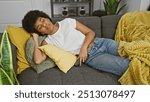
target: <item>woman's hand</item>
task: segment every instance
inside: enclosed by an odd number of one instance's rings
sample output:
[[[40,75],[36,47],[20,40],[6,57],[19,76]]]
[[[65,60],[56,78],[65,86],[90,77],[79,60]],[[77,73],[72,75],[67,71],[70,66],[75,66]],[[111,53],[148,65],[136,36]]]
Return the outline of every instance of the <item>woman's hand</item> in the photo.
[[[81,32],[83,32],[81,33],[85,35],[85,39],[80,50],[79,57],[78,58],[80,62],[80,67],[83,61],[84,63],[86,59],[87,59],[88,53],[88,48],[90,44],[94,41],[95,32],[91,29],[80,22],[78,21],[76,21],[76,29],[80,31]]]
[[[37,41],[39,36],[38,34],[34,33],[31,34],[34,41]]]
[[[36,64],[40,64],[42,62],[46,59],[46,55],[41,51],[37,48],[39,47],[38,40],[38,36],[39,38],[38,34],[34,33],[32,33],[32,37],[34,41],[34,52],[33,53],[34,61]]]
[[[88,52],[86,47],[81,47],[80,53],[79,54],[78,59],[80,62],[80,67],[82,63],[84,63],[87,58],[88,53],[86,52]]]

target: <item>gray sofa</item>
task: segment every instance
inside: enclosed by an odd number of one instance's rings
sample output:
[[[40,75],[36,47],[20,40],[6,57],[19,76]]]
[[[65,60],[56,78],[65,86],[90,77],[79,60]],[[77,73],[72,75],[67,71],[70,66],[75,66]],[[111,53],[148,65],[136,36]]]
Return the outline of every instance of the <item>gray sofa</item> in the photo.
[[[112,85],[121,84],[118,82],[119,76],[114,75],[109,73],[103,72],[92,68],[88,66],[83,64],[81,67],[72,67],[67,74],[65,74],[58,69],[57,67],[51,68],[39,74],[37,74],[35,70],[32,67],[28,68],[21,73],[22,74],[17,75],[17,77],[21,85]],[[84,24],[91,28],[96,32],[96,36],[99,37],[109,38],[113,39],[118,22],[121,16],[119,15],[111,15],[113,16],[94,17],[95,16],[87,17],[74,17],[78,20]],[[12,46],[14,70],[15,70],[16,73],[17,64],[16,53],[16,49],[13,44]],[[64,18],[53,18],[52,20],[55,22],[62,19]],[[1,40],[1,35],[3,34],[0,34],[0,38]]]

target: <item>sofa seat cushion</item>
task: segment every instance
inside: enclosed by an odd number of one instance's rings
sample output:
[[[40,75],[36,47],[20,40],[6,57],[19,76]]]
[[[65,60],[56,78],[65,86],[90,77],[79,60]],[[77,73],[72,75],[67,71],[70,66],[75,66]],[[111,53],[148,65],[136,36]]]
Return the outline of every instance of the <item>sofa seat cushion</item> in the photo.
[[[51,68],[47,70],[42,72],[43,73],[38,74],[31,68],[29,68],[23,71],[18,77],[20,84],[27,85],[31,84],[40,85],[114,85],[119,84],[118,79],[119,77],[115,75],[99,71],[89,67],[88,66],[83,64],[81,67],[74,67],[69,70],[68,73],[65,74],[58,69],[57,67]]]
[[[18,78],[20,86],[21,85],[37,85],[38,83],[38,75],[36,71],[31,67],[30,67],[26,69],[21,72],[21,74],[18,74],[17,78]]]

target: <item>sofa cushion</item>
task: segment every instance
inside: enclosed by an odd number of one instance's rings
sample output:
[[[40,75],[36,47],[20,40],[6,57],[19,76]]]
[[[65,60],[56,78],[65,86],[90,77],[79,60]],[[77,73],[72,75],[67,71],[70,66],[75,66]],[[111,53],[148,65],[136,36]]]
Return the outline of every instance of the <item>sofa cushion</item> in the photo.
[[[102,22],[101,21],[102,25],[101,23],[102,27],[102,36],[103,38],[107,38],[114,39],[114,36],[116,31],[117,25],[122,15],[110,15],[106,16],[102,16],[101,18]]]
[[[66,74],[61,71],[56,67],[54,67],[42,72],[43,73],[38,74],[31,68],[29,68],[25,70],[18,76],[20,84],[27,85],[32,85],[30,84],[39,85],[112,85],[121,84],[118,81],[118,79],[119,77],[113,74],[103,72],[92,68],[86,65],[82,64],[82,66],[80,67],[72,67]]]
[[[13,64],[14,71],[17,76],[17,60],[16,51],[16,47],[10,42],[11,47],[12,51]]]
[[[18,75],[20,73],[25,69],[29,67],[30,67],[30,66],[27,60],[26,61],[25,52],[24,48],[25,50],[25,45],[30,36],[30,34],[29,34],[22,28],[17,27],[9,25],[7,28],[7,31],[9,35],[11,42],[16,46],[17,50],[17,60],[18,58],[17,64],[18,66],[17,71]]]
[[[52,60],[52,58],[51,60],[48,56],[46,60],[39,64],[35,64],[33,58],[34,46],[34,42],[32,38],[33,37],[29,38],[29,39],[26,44],[25,50],[26,56],[26,58],[30,64],[36,71],[38,73],[44,72],[43,71],[53,67],[56,66],[54,62]],[[39,36],[38,42],[39,40],[39,45],[41,45],[41,43],[45,38],[47,36]]]
[[[20,86],[21,85],[38,85],[38,75],[36,71],[31,67],[29,68],[28,68],[24,70],[19,74],[18,74],[17,78],[18,78]]]
[[[67,73],[70,68],[75,64],[77,58],[76,57],[76,56],[71,53],[64,50],[56,46],[49,44],[48,45],[44,45],[39,47],[40,50],[44,52],[47,56],[51,58],[59,68],[59,69],[65,73]]]

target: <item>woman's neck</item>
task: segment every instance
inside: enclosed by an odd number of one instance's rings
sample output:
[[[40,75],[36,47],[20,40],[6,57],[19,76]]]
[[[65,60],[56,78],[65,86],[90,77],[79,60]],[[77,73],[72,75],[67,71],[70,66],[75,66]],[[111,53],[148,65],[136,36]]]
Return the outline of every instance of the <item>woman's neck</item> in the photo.
[[[59,28],[59,24],[58,23],[54,24],[53,29],[53,31],[51,33],[51,35],[57,32]]]

